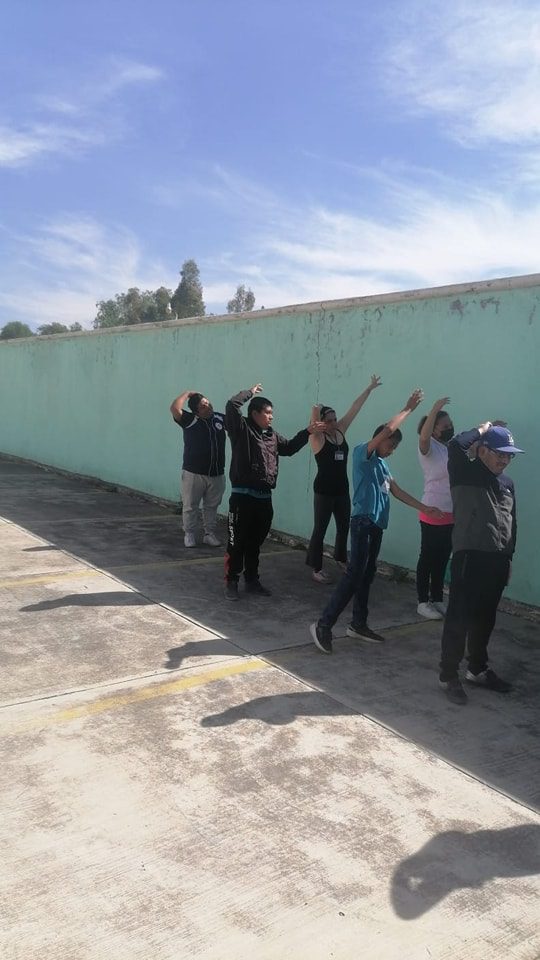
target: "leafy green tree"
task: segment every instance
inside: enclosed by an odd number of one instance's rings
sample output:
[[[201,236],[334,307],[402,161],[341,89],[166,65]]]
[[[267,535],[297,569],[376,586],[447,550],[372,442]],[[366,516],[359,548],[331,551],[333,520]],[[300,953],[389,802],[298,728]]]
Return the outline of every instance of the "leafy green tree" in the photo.
[[[250,288],[246,289],[243,284],[238,286],[237,287],[235,295],[227,304],[227,313],[239,313],[253,310],[255,302],[255,296]]]
[[[95,329],[116,326],[165,321],[170,318],[170,304],[172,292],[163,286],[154,291],[141,291],[137,288],[130,288],[126,293],[118,294],[112,299],[99,301],[96,305],[98,309],[93,325]]]
[[[29,337],[34,336],[33,332],[28,325],[19,321],[14,321],[6,324],[0,331],[0,339],[4,340]]]
[[[42,336],[59,334],[71,332],[79,332],[83,329],[80,323],[77,322],[70,325],[69,327],[63,324],[56,322],[42,325],[38,328],[37,333]]]
[[[173,316],[179,319],[206,315],[199,269],[195,260],[191,259],[185,261],[180,272],[181,280],[171,299],[171,308]]]

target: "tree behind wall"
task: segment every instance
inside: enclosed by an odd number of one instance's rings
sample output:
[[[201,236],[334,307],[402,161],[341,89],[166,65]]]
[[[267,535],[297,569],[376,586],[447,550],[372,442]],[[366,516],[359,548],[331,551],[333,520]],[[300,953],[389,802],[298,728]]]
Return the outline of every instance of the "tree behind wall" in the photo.
[[[205,307],[199,269],[195,260],[191,259],[184,262],[180,272],[181,280],[171,299],[171,309],[174,317],[178,319],[205,315]]]
[[[155,291],[141,291],[137,288],[130,288],[126,293],[118,294],[113,298],[106,300],[99,301],[96,305],[98,309],[93,325],[95,329],[144,323],[165,321],[171,317],[169,306],[172,294],[170,290],[162,286]]]
[[[71,332],[79,332],[83,329],[80,323],[77,322],[70,325],[69,327],[63,324],[56,322],[42,325],[38,328],[37,333],[42,336],[59,334]]]
[[[0,332],[0,339],[5,340],[20,338],[30,337],[34,335],[33,332],[28,325],[18,321],[14,321],[5,325]]]
[[[255,302],[255,296],[250,288],[246,289],[243,284],[237,287],[235,295],[227,304],[227,313],[239,313],[253,310]]]

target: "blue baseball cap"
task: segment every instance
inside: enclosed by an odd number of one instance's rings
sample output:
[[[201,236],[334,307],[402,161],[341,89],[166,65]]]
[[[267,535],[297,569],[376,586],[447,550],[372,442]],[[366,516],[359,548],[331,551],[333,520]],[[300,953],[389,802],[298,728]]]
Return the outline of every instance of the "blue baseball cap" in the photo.
[[[489,449],[503,453],[514,454],[525,452],[521,449],[516,447],[514,443],[514,439],[510,431],[506,427],[498,426],[492,426],[480,437],[480,444],[485,446]]]

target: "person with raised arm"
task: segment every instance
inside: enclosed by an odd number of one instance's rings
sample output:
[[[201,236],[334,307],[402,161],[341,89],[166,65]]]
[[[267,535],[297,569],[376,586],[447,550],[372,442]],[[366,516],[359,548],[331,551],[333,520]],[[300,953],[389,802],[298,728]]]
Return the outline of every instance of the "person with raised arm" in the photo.
[[[351,549],[347,569],[337,584],[319,620],[311,625],[310,630],[315,645],[324,653],[331,654],[333,649],[332,628],[350,600],[354,597],[352,621],[347,629],[347,636],[375,643],[382,643],[384,639],[368,626],[368,604],[370,587],[376,573],[376,564],[384,531],[389,523],[390,494],[405,504],[434,516],[440,516],[438,508],[422,503],[398,486],[385,461],[396,449],[402,438],[400,427],[405,420],[417,407],[423,398],[423,392],[417,388],[410,396],[401,410],[387,423],[377,427],[371,439],[356,446],[353,452],[353,507],[351,523]]]
[[[418,455],[424,478],[424,488],[422,500],[438,507],[442,513],[442,518],[434,518],[420,511],[419,516],[421,532],[421,547],[416,571],[417,613],[428,620],[441,620],[446,612],[443,593],[445,573],[452,550],[453,510],[448,473],[448,454],[447,445],[455,433],[451,418],[444,408],[450,401],[449,396],[436,400],[427,416],[421,418],[418,427],[419,440]]]
[[[234,396],[226,404],[225,423],[232,447],[230,478],[232,487],[229,504],[228,525],[229,534],[225,562],[225,598],[234,602],[239,599],[238,582],[243,570],[246,592],[260,596],[271,596],[271,591],[262,585],[259,578],[259,561],[260,549],[269,532],[273,516],[272,493],[276,485],[279,467],[279,456],[293,456],[307,444],[310,434],[324,430],[324,424],[314,421],[289,440],[273,430],[273,404],[268,398],[261,396],[262,385],[258,383]],[[243,416],[241,408],[249,400],[247,416]]]
[[[468,665],[465,679],[471,685],[501,693],[509,693],[511,684],[497,675],[488,665],[488,643],[495,624],[498,604],[510,577],[512,559],[516,544],[516,513],[514,483],[504,471],[516,454],[523,453],[515,444],[511,433],[504,421],[488,422],[453,437],[448,446],[448,467],[454,514],[453,547],[449,600],[442,634],[439,681],[449,700],[456,705],[466,705],[468,697],[459,677],[459,668],[467,647]]]
[[[181,487],[182,497],[182,519],[184,531],[184,545],[188,548],[195,548],[199,518],[199,507],[202,501],[202,515],[204,530],[203,544],[214,547],[222,545],[216,533],[217,513],[225,488],[225,417],[223,413],[215,412],[211,403],[202,393],[188,389],[178,396],[169,407],[174,420],[182,429],[184,437],[184,446]],[[184,410],[186,403],[190,411]]]
[[[308,440],[317,464],[317,473],[314,480],[314,526],[306,556],[306,564],[312,568],[312,577],[318,583],[329,583],[329,578],[322,568],[324,539],[330,520],[333,515],[336,529],[334,560],[342,565],[347,563],[347,544],[351,509],[347,471],[348,453],[349,449],[345,436],[347,430],[371,394],[381,383],[380,377],[373,375],[369,386],[359,395],[345,414],[338,420],[334,409],[323,404],[312,407],[312,422],[321,421],[325,426],[325,433],[313,433]]]

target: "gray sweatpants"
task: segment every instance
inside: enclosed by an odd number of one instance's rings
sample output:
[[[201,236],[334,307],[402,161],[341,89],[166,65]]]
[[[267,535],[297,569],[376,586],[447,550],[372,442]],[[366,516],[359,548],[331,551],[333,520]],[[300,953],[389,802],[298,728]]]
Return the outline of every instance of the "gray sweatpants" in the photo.
[[[192,473],[183,469],[182,474],[182,515],[184,532],[196,534],[198,525],[199,513],[199,506],[202,499],[202,510],[204,534],[215,534],[216,526],[217,510],[221,502],[225,488],[225,475],[211,477]]]

